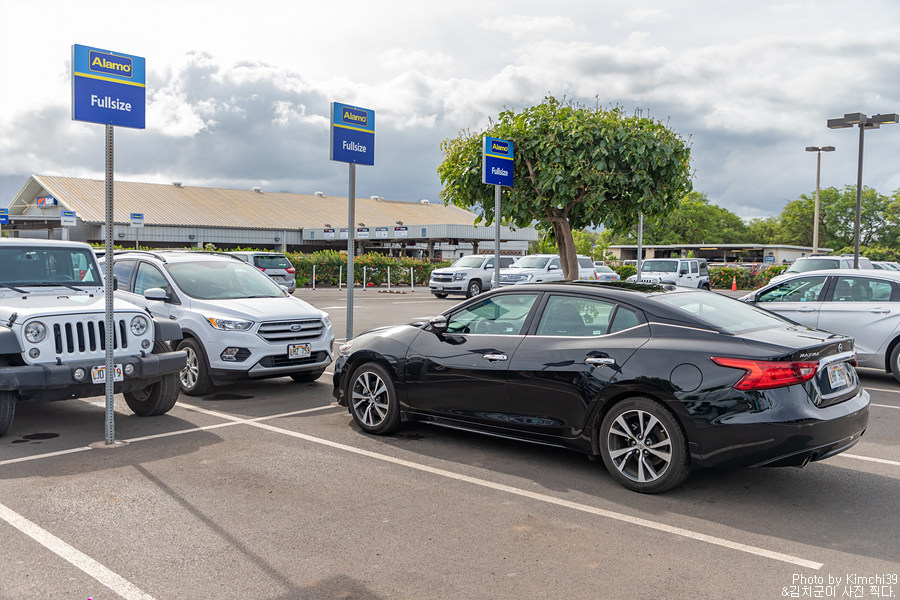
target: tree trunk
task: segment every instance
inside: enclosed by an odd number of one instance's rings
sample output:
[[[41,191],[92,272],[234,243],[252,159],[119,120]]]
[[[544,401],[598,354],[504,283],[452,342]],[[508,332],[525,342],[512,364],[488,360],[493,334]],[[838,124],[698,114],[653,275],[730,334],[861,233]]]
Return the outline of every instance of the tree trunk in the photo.
[[[564,280],[571,280],[578,279],[578,266],[575,247],[571,227],[567,218],[560,216],[551,217],[551,224],[559,251]]]

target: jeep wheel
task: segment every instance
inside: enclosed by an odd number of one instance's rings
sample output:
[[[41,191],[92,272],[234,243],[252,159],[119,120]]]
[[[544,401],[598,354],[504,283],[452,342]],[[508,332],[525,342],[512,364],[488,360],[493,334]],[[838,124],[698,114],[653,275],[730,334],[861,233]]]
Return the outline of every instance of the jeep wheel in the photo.
[[[473,280],[469,282],[466,293],[466,297],[469,298],[476,296],[482,292],[482,285],[480,280]]]
[[[184,350],[187,354],[187,360],[185,368],[181,371],[179,376],[181,391],[187,395],[198,396],[206,394],[213,390],[214,385],[209,375],[209,369],[205,354],[199,342],[191,337],[179,341],[176,350]]]
[[[123,393],[125,401],[134,414],[141,416],[154,416],[165,414],[175,405],[179,391],[179,373],[171,373],[166,375],[158,382],[141,390]]]
[[[0,437],[7,433],[12,424],[14,417],[17,398],[15,393],[11,391],[0,391]]]
[[[312,371],[306,371],[295,373],[290,374],[290,377],[296,382],[311,382],[317,380],[324,373],[325,369],[321,369],[316,370]]]

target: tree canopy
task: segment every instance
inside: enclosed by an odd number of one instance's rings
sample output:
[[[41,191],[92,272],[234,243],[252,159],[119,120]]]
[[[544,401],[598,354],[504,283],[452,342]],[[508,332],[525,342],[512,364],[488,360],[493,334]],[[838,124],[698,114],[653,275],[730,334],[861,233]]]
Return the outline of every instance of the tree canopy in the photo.
[[[446,203],[474,210],[489,224],[496,220],[520,227],[533,225],[550,232],[558,247],[565,278],[572,278],[578,273],[572,230],[603,226],[610,231],[623,231],[634,226],[641,213],[650,218],[667,214],[691,189],[689,148],[682,138],[662,123],[640,114],[628,116],[619,108],[589,107],[548,97],[541,104],[520,111],[506,110],[483,133],[463,132],[457,137],[441,142],[444,159],[438,170],[443,187],[439,197]],[[502,190],[501,215],[494,215],[494,187],[481,183],[483,135],[510,140],[514,145],[514,187]]]

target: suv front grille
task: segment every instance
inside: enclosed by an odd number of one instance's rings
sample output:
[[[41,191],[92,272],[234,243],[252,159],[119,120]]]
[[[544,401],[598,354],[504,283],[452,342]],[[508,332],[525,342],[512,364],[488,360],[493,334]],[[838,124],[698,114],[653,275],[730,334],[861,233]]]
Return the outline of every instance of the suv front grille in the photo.
[[[432,280],[438,282],[453,282],[453,274],[433,273],[432,276]]]
[[[262,323],[259,328],[258,335],[267,342],[274,343],[279,343],[301,341],[317,339],[323,335],[325,328],[321,319],[298,319],[298,320],[267,322]]]
[[[105,321],[79,321],[75,322],[53,323],[53,332],[55,348],[57,355],[79,355],[106,350],[106,342]],[[128,338],[125,320],[117,320],[113,332],[113,349],[128,348]]]

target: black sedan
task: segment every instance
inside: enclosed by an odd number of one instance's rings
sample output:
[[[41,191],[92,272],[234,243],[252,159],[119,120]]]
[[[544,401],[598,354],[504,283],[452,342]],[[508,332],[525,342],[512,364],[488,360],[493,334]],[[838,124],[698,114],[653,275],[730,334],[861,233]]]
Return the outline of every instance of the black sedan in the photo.
[[[405,421],[413,420],[578,450],[602,458],[611,476],[623,485],[638,492],[661,492],[680,485],[695,467],[802,466],[846,450],[857,442],[867,427],[869,396],[857,379],[853,338],[801,326],[768,312],[711,292],[622,283],[577,282],[509,287],[481,295],[422,322],[370,331],[343,345],[335,367],[334,395],[362,430],[375,434],[391,434]]]

